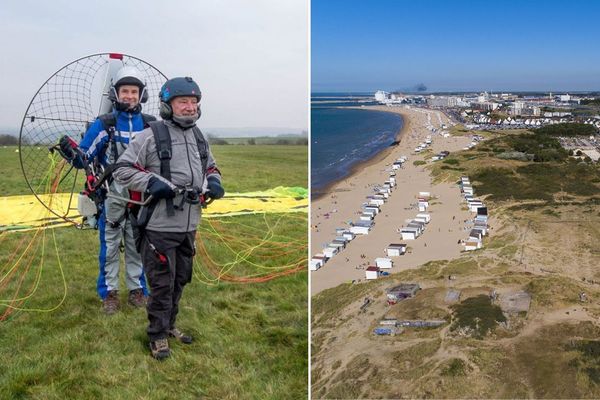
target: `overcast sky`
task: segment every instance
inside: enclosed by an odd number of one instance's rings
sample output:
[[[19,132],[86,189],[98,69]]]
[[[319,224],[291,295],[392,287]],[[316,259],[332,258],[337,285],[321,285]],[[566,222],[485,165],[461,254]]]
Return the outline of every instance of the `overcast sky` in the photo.
[[[3,0],[0,9],[0,85],[3,94],[0,98],[0,128],[19,128],[29,102],[37,90],[57,69],[81,57],[94,53],[118,52],[135,56],[152,64],[168,76],[192,76],[199,84],[203,93],[201,126],[207,128],[276,127],[306,130],[308,125],[308,0],[195,0],[164,1],[152,0],[53,1]]]

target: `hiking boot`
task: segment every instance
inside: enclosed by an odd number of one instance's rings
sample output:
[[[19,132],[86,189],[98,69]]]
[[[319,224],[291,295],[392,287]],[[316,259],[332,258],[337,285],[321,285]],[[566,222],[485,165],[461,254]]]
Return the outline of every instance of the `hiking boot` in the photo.
[[[170,350],[169,345],[167,339],[158,339],[158,340],[150,342],[150,349],[153,357],[158,360],[162,360],[168,358],[170,355]]]
[[[136,308],[138,308],[145,307],[147,303],[147,298],[144,296],[142,288],[138,289],[132,290],[129,293],[128,299],[128,303],[132,306]]]
[[[118,311],[119,307],[119,302],[118,291],[116,290],[111,290],[113,291],[108,291],[107,297],[103,300],[103,310],[105,314],[110,315],[114,314]]]
[[[182,332],[176,328],[172,329],[168,331],[169,336],[174,338],[178,340],[180,342],[186,344],[191,344],[193,340],[193,337]]]

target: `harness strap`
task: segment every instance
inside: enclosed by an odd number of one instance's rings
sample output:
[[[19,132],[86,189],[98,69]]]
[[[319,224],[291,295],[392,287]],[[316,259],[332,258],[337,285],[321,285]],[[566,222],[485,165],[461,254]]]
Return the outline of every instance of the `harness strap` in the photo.
[[[170,161],[172,157],[172,147],[171,138],[167,127],[161,120],[156,122],[151,122],[150,127],[153,133],[156,145],[158,155],[161,165],[160,175],[167,180],[171,181]],[[175,216],[175,211],[172,199],[166,199],[167,215],[170,216]]]
[[[208,146],[206,142],[202,133],[198,127],[194,125],[192,129],[195,137],[199,152],[201,160],[203,177],[206,177],[208,161]]]

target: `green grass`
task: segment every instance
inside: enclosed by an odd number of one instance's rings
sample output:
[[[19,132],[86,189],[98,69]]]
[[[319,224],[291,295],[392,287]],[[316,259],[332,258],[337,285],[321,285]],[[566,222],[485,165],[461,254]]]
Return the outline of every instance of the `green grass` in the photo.
[[[488,333],[493,331],[497,325],[497,322],[504,322],[506,320],[499,306],[491,304],[490,298],[484,295],[468,298],[456,305],[452,306],[454,313],[454,321],[450,330],[456,330],[465,327],[470,328],[473,337],[479,339],[483,339]]]
[[[262,190],[280,186],[293,186],[308,187],[307,157],[307,146],[301,146],[257,145],[253,146],[211,146],[212,151],[218,163],[223,176],[226,191],[236,192]]]
[[[97,271],[97,231],[59,228],[46,231],[44,262],[40,270],[41,247],[32,250],[32,269],[27,273],[22,265],[16,275],[24,277],[23,287],[31,288],[41,270],[39,286],[23,307],[49,309],[61,304],[54,312],[16,312],[0,324],[0,398],[13,399],[94,399],[101,398],[124,399],[206,398],[223,399],[274,399],[307,397],[308,357],[307,272],[301,272],[262,283],[233,284],[229,283],[207,284],[205,264],[195,266],[194,279],[185,289],[180,305],[178,327],[196,337],[192,345],[172,344],[172,357],[164,362],[157,362],[148,355],[145,312],[123,305],[122,311],[109,318],[103,314],[95,290]],[[293,213],[230,217],[202,222],[199,232],[204,233],[206,249],[216,262],[232,261],[228,246],[239,252],[246,245],[258,244],[258,239],[270,232],[269,244],[249,257],[266,269],[306,258],[307,214]],[[282,186],[307,186],[307,148],[303,146],[257,146],[214,146],[213,151],[223,173],[226,190],[244,192]],[[26,194],[27,188],[20,176],[17,154],[0,148],[0,160],[3,170],[0,186],[12,194]],[[14,263],[7,262],[13,253],[24,253],[18,246],[32,241],[34,232],[0,234],[0,280]],[[0,283],[0,300],[12,299],[16,282],[13,278],[6,287]],[[263,271],[244,264],[231,271],[231,275],[244,276]],[[211,225],[228,238],[225,242],[207,233]],[[67,292],[63,304],[63,281],[59,267],[59,258],[63,268]],[[52,234],[56,234],[59,256],[54,253]],[[121,302],[126,303],[126,292],[122,291]],[[7,309],[0,305],[0,315]],[[197,261],[205,259],[199,253]]]

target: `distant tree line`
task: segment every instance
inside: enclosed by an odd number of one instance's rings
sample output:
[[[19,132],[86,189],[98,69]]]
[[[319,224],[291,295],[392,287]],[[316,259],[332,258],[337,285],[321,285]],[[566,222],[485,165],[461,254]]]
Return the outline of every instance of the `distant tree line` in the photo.
[[[0,137],[0,145],[7,146],[17,145],[18,143],[18,138],[14,136],[6,134],[1,134]]]
[[[576,123],[561,123],[559,124],[547,125],[543,127],[535,129],[530,130],[538,135],[561,136],[569,137],[574,136],[588,136],[593,135],[597,132],[594,126],[588,124]]]
[[[580,101],[580,104],[583,105],[589,105],[600,106],[600,98],[596,98],[592,99],[585,99]]]
[[[301,145],[308,146],[308,137],[295,137],[275,138],[263,137],[258,139],[256,138],[250,138],[246,140],[234,139],[228,140],[208,134],[208,140],[211,145]]]

